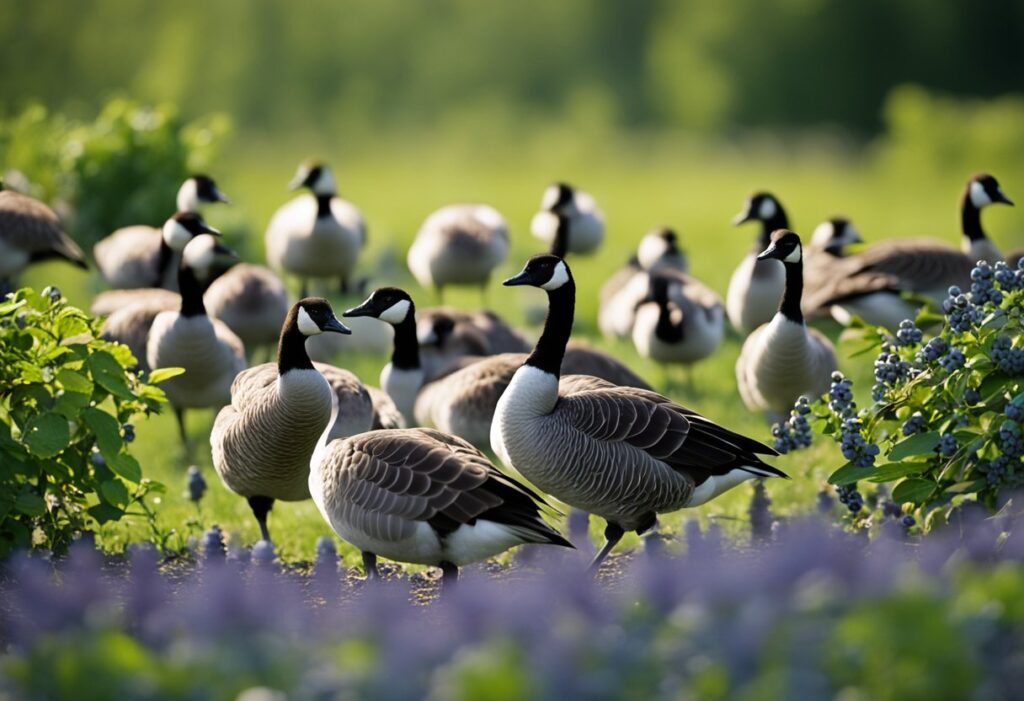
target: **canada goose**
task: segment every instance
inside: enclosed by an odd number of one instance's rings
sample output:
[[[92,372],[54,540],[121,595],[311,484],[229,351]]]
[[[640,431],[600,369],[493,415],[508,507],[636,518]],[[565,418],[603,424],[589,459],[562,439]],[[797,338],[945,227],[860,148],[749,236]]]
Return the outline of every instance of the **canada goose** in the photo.
[[[271,346],[279,336],[280,328],[290,307],[286,288],[278,276],[266,267],[241,262],[209,284],[204,295],[204,302],[210,315],[223,321],[236,333],[250,352],[259,347]]]
[[[686,273],[688,269],[688,258],[678,247],[678,237],[672,229],[661,227],[650,231],[641,240],[636,254],[604,283],[601,289],[598,316],[598,327],[606,338],[627,338],[631,336],[636,308],[648,294],[650,286],[649,271],[665,269]]]
[[[0,288],[4,288],[32,262],[52,258],[62,258],[83,269],[89,269],[82,249],[64,231],[57,215],[49,207],[35,199],[11,190],[4,190],[4,182],[0,179]]]
[[[596,569],[627,529],[642,532],[656,525],[656,514],[699,505],[750,478],[785,475],[757,457],[776,454],[771,448],[720,426],[654,392],[626,387],[611,386],[565,391],[560,386],[560,369],[573,324],[576,286],[566,261],[550,255],[539,255],[529,259],[521,273],[503,282],[506,286],[529,285],[546,290],[549,308],[542,335],[498,402],[491,430],[491,444],[496,456],[543,491],[576,508],[606,519],[606,543],[591,565]]]
[[[979,260],[985,260],[993,264],[1003,258],[998,249],[985,233],[981,224],[981,210],[989,205],[999,203],[1014,206],[1013,201],[1005,195],[998,182],[993,176],[987,173],[980,173],[971,177],[967,182],[961,198],[961,220],[962,236],[961,249],[973,265]]]
[[[314,367],[305,350],[306,339],[324,332],[348,334],[350,330],[337,319],[328,301],[321,298],[304,298],[291,307],[281,327],[277,361],[256,366],[240,372],[232,384],[230,402],[217,415],[210,437],[214,467],[228,489],[246,498],[259,524],[263,540],[270,540],[266,517],[275,500],[300,501],[309,498],[310,460],[318,442],[332,420],[332,407],[339,406],[339,414],[345,411],[327,379]],[[369,404],[364,391],[361,403],[359,396],[350,397],[355,403]]]
[[[245,355],[243,343],[224,323],[207,315],[203,300],[203,289],[193,270],[183,258],[178,277],[181,299],[180,310],[160,312],[153,320],[146,343],[146,359],[150,368],[179,367],[186,369],[184,374],[166,380],[161,386],[175,411],[183,444],[187,445],[184,417],[185,408],[219,408],[231,400],[231,386],[235,377],[245,366]]]
[[[805,316],[821,316],[821,310],[813,308],[813,300],[818,289],[829,286],[832,282],[835,262],[847,256],[847,246],[863,242],[860,233],[848,219],[843,217],[832,217],[816,227],[807,246],[803,250],[803,268],[804,284],[803,307]]]
[[[366,224],[360,211],[352,203],[337,197],[335,179],[330,168],[322,163],[302,164],[288,187],[292,190],[305,186],[312,192],[312,196],[300,196],[280,207],[273,216],[266,231],[266,255],[271,267],[298,276],[301,281],[301,296],[306,297],[309,278],[340,278],[342,293],[347,291],[360,252],[366,241]]]
[[[372,431],[319,447],[311,463],[308,488],[324,519],[341,538],[361,549],[368,577],[377,577],[376,556],[399,561],[440,567],[446,585],[458,578],[458,567],[486,559],[517,545],[531,543],[573,546],[540,517],[541,498],[528,488],[498,471],[480,451],[459,438],[429,428]]]
[[[716,293],[695,279],[682,273],[665,270],[650,273],[650,293],[636,308],[632,332],[634,346],[640,355],[664,364],[682,364],[688,368],[714,353],[723,340],[725,313],[721,300]]]
[[[161,228],[143,225],[122,227],[96,243],[93,249],[93,254],[100,272],[110,286],[120,289],[160,287],[177,291],[177,270],[181,248],[175,249],[174,243]],[[213,179],[205,175],[194,175],[184,181],[177,193],[177,212],[198,214],[201,205],[205,203],[226,203],[230,200],[220,191]]]
[[[417,311],[416,316],[420,355],[427,379],[436,379],[461,359],[468,356],[479,357],[509,352],[524,352],[529,350],[531,343],[493,311],[486,310],[471,312],[457,310],[447,307],[438,307]]]
[[[429,425],[462,438],[479,447],[488,445],[491,419],[498,400],[516,370],[527,355],[520,353],[505,353],[481,358],[465,357],[462,363],[448,367],[454,371],[432,380],[421,363],[419,340],[416,334],[415,305],[407,292],[398,288],[381,288],[376,290],[359,306],[343,313],[345,318],[370,316],[391,324],[395,330],[394,350],[391,362],[381,371],[381,387],[392,397],[409,424]],[[611,356],[586,346],[574,345],[565,354],[563,369],[567,374],[590,374],[620,384],[649,388],[644,381]]]
[[[509,248],[509,228],[505,219],[495,208],[482,204],[455,204],[443,207],[430,215],[420,228],[408,252],[407,260],[410,271],[421,286],[435,289],[442,300],[444,287],[448,285],[468,285],[479,286],[484,296],[492,271],[505,261]]]
[[[834,346],[824,335],[806,326],[801,307],[803,280],[802,246],[799,236],[792,231],[781,229],[772,234],[769,244],[759,257],[783,261],[786,283],[777,312],[773,319],[750,334],[744,343],[736,365],[736,372],[740,395],[748,409],[766,411],[773,419],[787,415],[800,395],[818,397],[828,389],[831,375],[838,368]]]
[[[785,270],[777,261],[761,259],[758,254],[768,246],[773,231],[790,227],[787,216],[781,204],[772,194],[762,192],[749,196],[744,210],[731,220],[734,226],[753,220],[761,222],[761,232],[752,249],[743,259],[731,277],[726,298],[726,309],[731,324],[742,333],[748,333],[772,319],[776,311],[777,301],[781,296],[785,285]]]
[[[565,183],[554,183],[545,190],[541,204],[541,210],[535,214],[531,222],[531,230],[534,236],[542,241],[549,247],[555,245],[559,224],[559,214],[567,217],[569,221],[567,252],[582,254],[593,252],[602,243],[605,227],[604,214],[597,205],[592,196]]]

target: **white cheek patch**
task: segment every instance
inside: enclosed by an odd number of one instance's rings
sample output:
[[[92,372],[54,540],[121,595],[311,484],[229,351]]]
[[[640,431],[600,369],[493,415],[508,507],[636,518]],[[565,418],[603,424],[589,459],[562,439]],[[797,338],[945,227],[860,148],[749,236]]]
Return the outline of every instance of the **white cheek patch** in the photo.
[[[198,187],[194,178],[189,178],[181,186],[177,194],[176,206],[178,211],[187,212],[197,212],[199,207]]]
[[[308,336],[320,335],[322,331],[318,324],[311,318],[304,308],[300,306],[298,310],[297,321],[297,325],[299,330],[303,335]]]
[[[758,217],[763,220],[768,220],[772,218],[776,215],[778,209],[774,199],[767,197],[762,199],[760,206],[759,205]]]
[[[814,245],[823,248],[828,246],[834,243],[833,239],[835,235],[835,229],[834,224],[830,221],[825,221],[817,226],[813,232],[811,240]]]
[[[398,324],[405,320],[410,306],[409,300],[403,300],[397,302],[380,314],[378,317],[381,320],[391,324]]]
[[[664,255],[668,252],[669,245],[662,236],[654,235],[647,235],[642,240],[638,249],[637,257],[642,267],[646,269],[651,267]]]
[[[216,240],[209,236],[200,236],[186,246],[183,256],[187,264],[194,269],[206,270],[213,265],[215,257]]]
[[[173,250],[179,252],[183,251],[188,243],[193,237],[191,232],[189,231],[175,219],[170,219],[165,224],[163,228],[163,238],[166,244]]]
[[[318,196],[333,196],[336,192],[336,185],[333,174],[330,169],[326,167],[322,167],[319,176],[313,184],[312,189]]]
[[[801,261],[801,249],[798,245],[794,250],[783,259],[784,263],[797,263]]]
[[[555,268],[551,278],[540,287],[548,291],[552,291],[560,288],[569,281],[569,276],[567,268],[564,262],[560,261]]]
[[[545,191],[543,197],[542,196],[541,208],[545,210],[551,210],[556,204],[559,197],[559,188],[556,186],[549,186]]]
[[[984,187],[980,182],[975,181],[970,184],[970,199],[973,205],[977,208],[981,208],[992,203],[992,199],[986,191]]]

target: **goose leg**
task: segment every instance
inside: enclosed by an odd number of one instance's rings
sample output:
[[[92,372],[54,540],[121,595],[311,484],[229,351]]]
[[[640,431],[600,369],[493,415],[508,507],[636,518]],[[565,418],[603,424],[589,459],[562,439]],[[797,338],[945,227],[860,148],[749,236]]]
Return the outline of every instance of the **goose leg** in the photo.
[[[344,296],[348,294],[349,290],[348,281],[346,277],[341,277],[339,287],[339,293]]]
[[[268,497],[258,496],[253,496],[248,498],[248,502],[253,513],[258,522],[261,532],[261,536],[263,540],[270,541],[270,536],[267,524],[267,516],[273,505],[274,499]]]
[[[603,548],[597,554],[587,569],[592,573],[596,573],[610,552],[621,539],[624,534],[624,530],[616,524],[609,522],[606,527],[605,532],[606,542]]]
[[[442,561],[438,564],[442,572],[442,591],[446,591],[453,588],[459,577],[459,571],[456,565],[447,561]]]
[[[180,439],[186,451],[189,449],[189,444],[185,421],[184,414],[184,409],[179,407],[175,407],[174,410],[179,430]]]
[[[362,551],[362,560],[368,581],[370,579],[380,580],[380,574],[377,565],[377,555],[368,551]]]

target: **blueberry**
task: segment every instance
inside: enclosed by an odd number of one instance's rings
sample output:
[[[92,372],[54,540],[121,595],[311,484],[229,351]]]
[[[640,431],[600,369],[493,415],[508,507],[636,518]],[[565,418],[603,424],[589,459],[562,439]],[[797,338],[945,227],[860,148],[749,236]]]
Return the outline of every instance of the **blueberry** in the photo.
[[[917,523],[913,516],[907,515],[902,518],[902,523],[904,527],[909,528],[913,527]]]
[[[187,479],[187,484],[190,500],[197,502],[201,500],[207,488],[207,485],[197,465],[193,465],[188,468]]]

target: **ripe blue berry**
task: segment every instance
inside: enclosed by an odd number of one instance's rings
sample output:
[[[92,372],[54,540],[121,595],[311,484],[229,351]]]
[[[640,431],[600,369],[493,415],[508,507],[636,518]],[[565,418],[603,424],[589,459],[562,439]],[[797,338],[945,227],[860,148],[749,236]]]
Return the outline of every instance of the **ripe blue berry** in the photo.
[[[197,465],[193,465],[188,468],[187,479],[187,484],[190,500],[197,502],[201,500],[207,488],[207,485]]]

